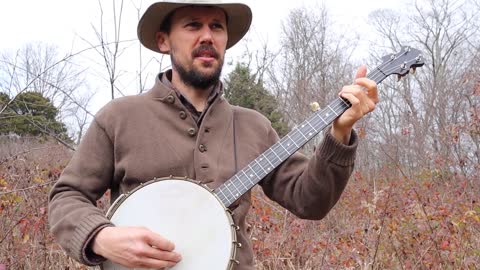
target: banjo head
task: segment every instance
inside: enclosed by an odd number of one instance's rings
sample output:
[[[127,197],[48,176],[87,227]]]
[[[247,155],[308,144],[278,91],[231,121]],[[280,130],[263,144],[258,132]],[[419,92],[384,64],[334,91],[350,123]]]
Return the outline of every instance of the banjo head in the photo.
[[[208,189],[188,179],[165,178],[153,180],[143,184],[126,195],[120,197],[113,203],[108,212],[107,216],[115,226],[138,226],[145,227],[172,241],[175,245],[175,251],[182,255],[182,260],[169,270],[186,270],[197,269],[220,270],[232,269],[235,256],[236,244],[236,236],[234,223],[230,213],[217,197]],[[102,265],[102,269],[109,270],[119,270],[130,269],[107,261]]]

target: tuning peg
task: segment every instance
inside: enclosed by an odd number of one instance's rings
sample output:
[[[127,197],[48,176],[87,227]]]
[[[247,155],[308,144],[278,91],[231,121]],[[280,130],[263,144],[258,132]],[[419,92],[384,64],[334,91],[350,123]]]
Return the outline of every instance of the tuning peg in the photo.
[[[410,73],[413,74],[417,73],[416,72],[416,67],[414,67],[410,69]]]
[[[310,103],[310,109],[314,112],[319,110],[320,108],[320,106],[318,102],[314,102]]]

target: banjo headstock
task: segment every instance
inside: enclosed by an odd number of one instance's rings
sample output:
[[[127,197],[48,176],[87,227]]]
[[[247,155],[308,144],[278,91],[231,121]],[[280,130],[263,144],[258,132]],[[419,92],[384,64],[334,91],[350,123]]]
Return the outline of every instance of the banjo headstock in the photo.
[[[383,62],[376,68],[382,76],[375,76],[379,78],[372,78],[378,83],[384,80],[388,76],[396,74],[400,77],[407,75],[411,70],[415,71],[416,68],[424,65],[424,59],[421,52],[417,49],[413,48],[409,46],[403,46],[400,52],[386,55],[381,58]]]

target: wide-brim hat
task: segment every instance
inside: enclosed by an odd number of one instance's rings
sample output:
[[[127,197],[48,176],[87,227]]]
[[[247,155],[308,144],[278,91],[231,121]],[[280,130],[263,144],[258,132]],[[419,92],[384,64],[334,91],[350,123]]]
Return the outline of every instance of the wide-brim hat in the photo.
[[[228,49],[240,41],[247,32],[251,24],[252,18],[252,14],[251,10],[246,4],[221,1],[207,0],[177,0],[175,1],[162,1],[152,4],[145,12],[138,23],[137,32],[138,37],[142,45],[151,50],[157,52],[162,53],[157,46],[156,33],[159,32],[161,26],[164,20],[176,9],[187,6],[211,6],[218,7],[224,10],[228,19],[227,27],[228,39],[226,49]]]

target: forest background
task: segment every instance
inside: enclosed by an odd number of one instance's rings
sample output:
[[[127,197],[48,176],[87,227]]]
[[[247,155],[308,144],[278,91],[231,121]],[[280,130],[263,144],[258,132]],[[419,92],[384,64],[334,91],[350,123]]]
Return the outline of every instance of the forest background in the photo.
[[[364,33],[333,18],[325,5],[319,4],[291,9],[278,27],[280,33],[275,46],[251,33],[235,49],[234,55],[228,58],[224,72],[225,97],[232,103],[258,110],[269,118],[279,134],[284,135],[311,114],[309,103],[316,101],[323,107],[334,99],[341,86],[352,82],[356,67],[363,62],[372,68],[378,65],[382,56],[398,51],[406,44],[422,51],[426,65],[399,81],[389,77],[379,87],[381,101],[374,112],[356,126],[360,140],[355,171],[340,201],[326,218],[320,221],[300,220],[263,196],[261,190],[255,189],[248,221],[258,269],[480,269],[480,0],[419,0],[406,2],[403,9],[376,9],[367,16],[370,32]],[[169,68],[169,59],[143,50],[136,39],[123,39],[125,9],[143,10],[141,1],[98,1],[97,20],[91,23],[92,36],[76,38],[84,47],[66,52],[54,44],[39,42],[24,44],[17,49],[0,51],[0,269],[87,269],[66,256],[54,240],[47,227],[47,194],[68,162],[98,107],[115,98],[147,91],[156,73]],[[310,156],[321,135],[300,150]],[[108,193],[96,204],[104,210],[108,205]],[[251,46],[253,38],[261,46]]]

